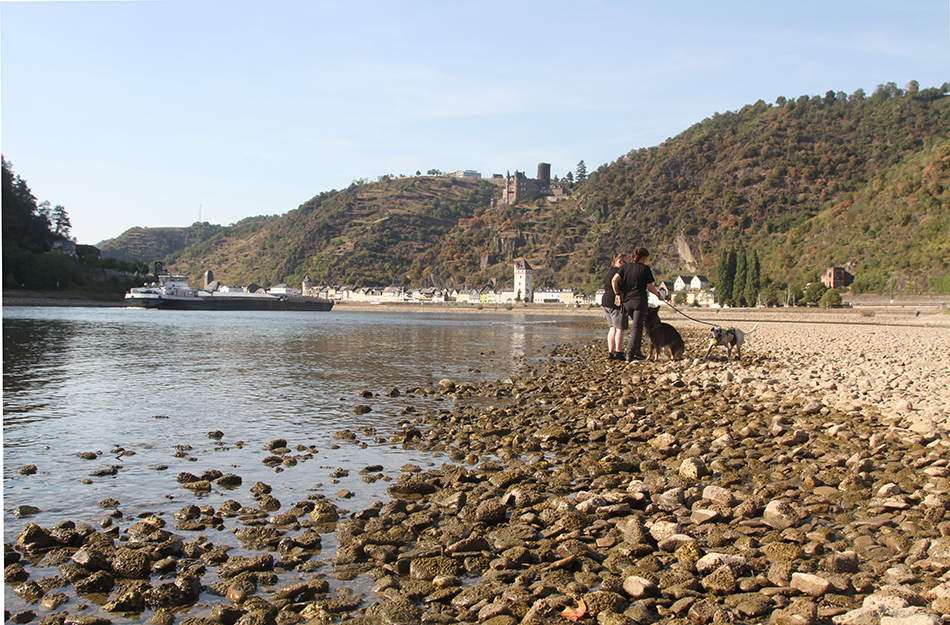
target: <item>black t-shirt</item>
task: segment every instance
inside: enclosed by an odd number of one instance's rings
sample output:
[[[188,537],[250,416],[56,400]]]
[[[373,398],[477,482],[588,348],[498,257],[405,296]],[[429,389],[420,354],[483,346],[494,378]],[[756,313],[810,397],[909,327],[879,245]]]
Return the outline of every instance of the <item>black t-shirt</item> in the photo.
[[[650,267],[642,263],[636,262],[629,262],[620,269],[620,289],[623,301],[642,300],[645,302],[647,298],[647,285],[656,281],[655,280]]]
[[[621,270],[615,266],[611,266],[606,273],[604,286],[605,292],[602,298],[602,306],[608,308],[615,309],[622,308],[615,305],[615,294],[613,290],[612,281],[613,277]]]

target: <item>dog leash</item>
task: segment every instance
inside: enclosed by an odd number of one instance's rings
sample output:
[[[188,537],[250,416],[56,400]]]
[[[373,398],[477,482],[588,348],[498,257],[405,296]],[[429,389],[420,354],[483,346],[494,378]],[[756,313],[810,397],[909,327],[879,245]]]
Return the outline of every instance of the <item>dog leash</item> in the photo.
[[[665,304],[681,315],[695,322],[711,326],[716,327],[716,324],[707,322],[693,318],[681,311],[675,307],[671,303],[664,301]]]

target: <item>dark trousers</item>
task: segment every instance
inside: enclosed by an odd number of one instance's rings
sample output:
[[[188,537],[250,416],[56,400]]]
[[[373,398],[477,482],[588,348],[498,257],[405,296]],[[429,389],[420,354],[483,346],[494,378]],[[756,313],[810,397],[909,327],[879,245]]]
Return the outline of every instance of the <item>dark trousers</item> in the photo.
[[[630,330],[625,352],[625,356],[628,361],[635,356],[642,356],[641,348],[643,328],[646,310],[646,300],[632,300],[624,303],[624,307],[630,318]]]

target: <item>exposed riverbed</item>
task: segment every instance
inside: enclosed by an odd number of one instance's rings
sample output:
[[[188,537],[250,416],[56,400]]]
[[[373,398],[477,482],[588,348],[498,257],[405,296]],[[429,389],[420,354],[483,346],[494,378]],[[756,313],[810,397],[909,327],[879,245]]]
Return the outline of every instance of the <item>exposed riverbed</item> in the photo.
[[[948,332],[943,316],[896,323],[881,316],[798,323],[730,317],[730,324],[760,325],[748,339],[742,363],[725,363],[724,352],[713,351],[713,360],[627,364],[604,361],[600,345],[577,347],[602,332],[595,314],[562,324],[573,337],[506,354],[513,371],[496,382],[479,382],[475,370],[433,376],[417,386],[388,379],[365,388],[369,395],[344,402],[353,415],[358,404],[393,415],[370,430],[359,420],[327,428],[320,439],[304,436],[294,418],[280,419],[255,440],[234,433],[222,419],[203,421],[180,438],[138,449],[119,436],[68,452],[91,471],[118,467],[114,476],[73,475],[75,485],[55,515],[43,510],[34,517],[40,527],[24,533],[29,515],[7,524],[7,541],[20,540],[17,553],[36,560],[7,581],[7,608],[29,619],[107,618],[119,623],[186,615],[233,624],[237,619],[393,622],[562,622],[565,606],[602,622],[710,622],[725,618],[758,623],[776,614],[793,622],[841,621],[893,585],[887,609],[923,609],[926,614],[942,614],[943,519],[949,496],[944,466],[946,398]],[[26,492],[64,477],[38,462],[35,474],[7,461],[4,482]],[[664,315],[684,332],[692,358],[705,353],[708,331],[698,322],[677,319]],[[259,480],[244,460],[250,452],[269,473]],[[334,445],[342,460],[322,466],[321,454]],[[358,492],[373,485],[386,488],[375,502]],[[154,414],[152,423],[167,429],[174,414]],[[60,594],[66,603],[43,608],[44,598]],[[159,464],[131,467],[153,453]],[[138,485],[162,496],[138,497]],[[107,493],[95,489],[103,482],[117,485]],[[89,551],[97,552],[100,566],[85,559]],[[144,554],[148,570],[132,567]],[[891,402],[895,390],[912,399]]]

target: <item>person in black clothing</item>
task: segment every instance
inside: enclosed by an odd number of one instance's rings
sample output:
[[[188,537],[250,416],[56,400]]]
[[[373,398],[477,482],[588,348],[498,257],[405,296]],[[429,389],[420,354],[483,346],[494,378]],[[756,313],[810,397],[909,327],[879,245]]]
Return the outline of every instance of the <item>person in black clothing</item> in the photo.
[[[632,321],[632,326],[626,349],[625,358],[627,362],[646,359],[641,350],[642,336],[644,319],[648,304],[648,291],[652,293],[659,298],[659,293],[654,283],[654,277],[650,268],[645,262],[650,257],[647,249],[643,247],[637,247],[631,256],[631,261],[622,267],[619,273],[612,278],[612,284],[615,295],[615,303],[623,306]]]
[[[617,253],[613,257],[613,261],[606,274],[604,286],[605,290],[601,303],[609,326],[607,336],[608,360],[624,360],[623,345],[623,332],[628,329],[628,317],[623,307],[616,303],[612,279],[626,263],[626,255]]]

